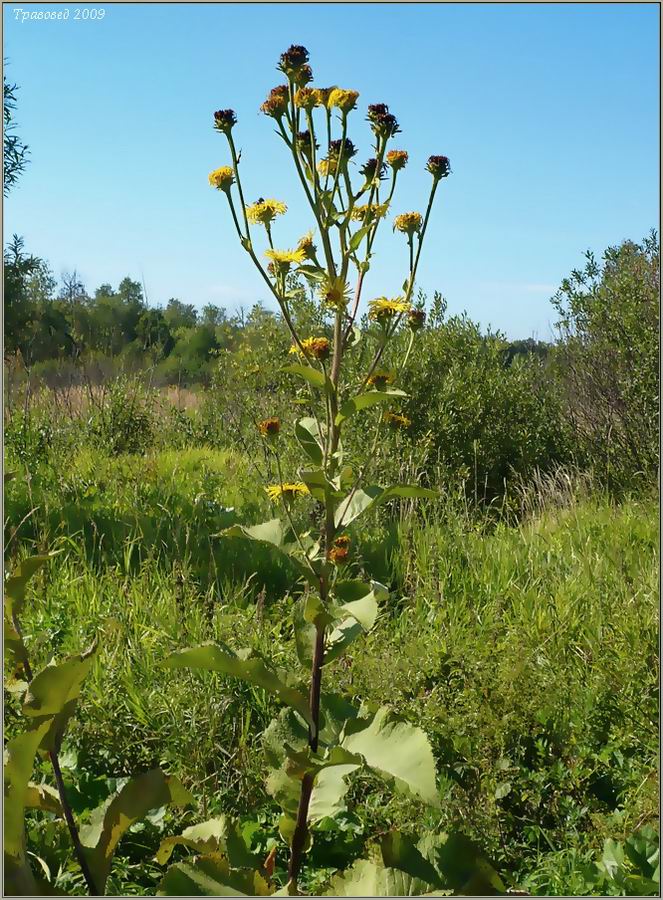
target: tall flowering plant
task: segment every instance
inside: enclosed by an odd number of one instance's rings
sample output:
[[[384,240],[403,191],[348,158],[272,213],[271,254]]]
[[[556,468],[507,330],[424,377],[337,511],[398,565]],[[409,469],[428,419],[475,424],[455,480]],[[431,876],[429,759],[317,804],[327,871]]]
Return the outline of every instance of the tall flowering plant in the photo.
[[[307,49],[292,45],[279,59],[284,81],[272,89],[261,107],[287,148],[311,212],[312,227],[293,248],[283,248],[278,241],[278,222],[288,209],[282,200],[267,197],[247,204],[235,139],[237,119],[233,109],[214,112],[214,127],[226,140],[229,162],[209,174],[210,184],[224,194],[239,242],[277,303],[291,337],[293,358],[284,359],[284,368],[302,381],[309,392],[309,414],[293,422],[303,461],[297,473],[285,472],[279,447],[286,425],[274,416],[259,423],[258,430],[275,462],[278,481],[265,487],[279,514],[258,526],[234,526],[223,534],[270,544],[291,560],[305,588],[293,611],[297,656],[308,675],[280,670],[271,661],[248,651],[210,643],[171,654],[167,666],[210,669],[236,676],[275,694],[284,707],[263,738],[269,766],[268,789],[281,807],[280,832],[288,847],[288,893],[297,894],[303,861],[318,823],[343,811],[350,776],[366,767],[394,780],[431,805],[438,802],[433,755],[423,731],[398,719],[387,709],[355,709],[326,685],[328,666],[346,652],[354,640],[374,626],[380,604],[388,598],[387,588],[375,581],[354,577],[352,525],[363,513],[395,497],[435,497],[434,492],[415,485],[371,485],[369,472],[383,427],[406,427],[409,421],[392,408],[406,395],[399,385],[399,373],[408,358],[426,314],[411,303],[422,249],[438,186],[451,173],[447,156],[431,156],[426,163],[432,182],[424,214],[403,211],[393,219],[393,229],[405,237],[407,275],[398,296],[370,298],[368,305],[369,329],[362,335],[357,322],[378,229],[391,216],[397,180],[408,162],[408,152],[391,146],[401,129],[386,103],[368,105],[368,120],[373,136],[373,156],[359,167],[353,161],[358,151],[349,134],[359,95],[356,90],[314,87]],[[331,322],[327,334],[301,334],[295,325],[292,273],[308,280]],[[345,423],[375,406],[379,412],[363,461],[345,459],[342,440]],[[353,384],[344,378],[344,361],[360,340],[370,342],[369,366]],[[403,327],[409,331],[408,349],[398,368],[384,368],[385,350]],[[318,532],[298,527],[298,504],[319,503],[321,524]],[[269,866],[262,873],[268,887]]]

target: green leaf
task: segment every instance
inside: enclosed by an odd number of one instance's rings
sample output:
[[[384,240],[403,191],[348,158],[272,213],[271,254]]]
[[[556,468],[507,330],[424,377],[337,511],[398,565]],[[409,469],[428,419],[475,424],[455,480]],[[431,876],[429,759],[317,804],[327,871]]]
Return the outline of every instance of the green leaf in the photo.
[[[412,876],[420,879],[432,886],[443,887],[440,877],[432,863],[423,856],[410,837],[394,830],[385,835],[381,843],[381,854],[385,866],[398,869]]]
[[[25,810],[31,795],[29,783],[37,750],[48,728],[47,722],[36,729],[19,735],[8,742],[5,749],[4,772],[4,893],[25,896],[33,896],[37,893],[34,877],[26,858],[24,822]]]
[[[309,809],[309,823],[314,824],[328,817],[334,817],[346,810],[345,797],[349,788],[348,777],[360,767],[360,762],[340,763],[326,766],[316,774]]]
[[[272,893],[270,886],[260,873],[249,869],[231,869],[227,860],[217,854],[195,857],[192,861],[184,861],[171,866],[157,887],[156,896],[208,896],[212,897],[267,896]]]
[[[345,527],[365,511],[375,504],[385,502],[396,497],[411,498],[437,498],[438,492],[415,485],[397,485],[386,488],[382,488],[378,486],[371,486],[351,492],[339,505],[335,515],[335,523],[337,527]]]
[[[397,897],[420,896],[426,893],[431,886],[423,880],[415,878],[408,874],[397,869],[383,867],[371,861],[363,859],[355,862],[350,869],[338,874],[333,878],[323,896],[348,897],[373,897],[392,896]]]
[[[351,253],[357,250],[360,245],[362,241],[370,231],[371,226],[366,226],[361,228],[353,234],[348,246],[348,252]]]
[[[318,282],[323,281],[326,276],[325,270],[313,265],[300,265],[297,270],[298,274],[302,274],[309,279]]]
[[[321,432],[316,419],[311,417],[305,417],[296,422],[295,427],[295,435],[300,444],[305,452],[314,464],[318,466],[322,465],[324,452],[323,449],[324,436]]]
[[[388,708],[382,707],[370,719],[360,718],[347,722],[342,748],[361,755],[369,767],[385,775],[394,777],[407,786],[409,790],[433,806],[439,806],[439,797],[437,792],[435,764],[429,741],[422,730],[408,723],[397,720]]]
[[[49,785],[29,783],[27,791],[25,804],[26,808],[31,808],[49,812],[62,816],[63,812],[58,791]]]
[[[25,716],[31,720],[30,729],[38,728],[47,721],[48,726],[41,743],[41,749],[49,751],[59,749],[68,721],[75,711],[82,683],[92,664],[98,648],[98,643],[96,639],[90,649],[82,654],[69,657],[57,664],[51,663],[39,672],[30,683],[28,691],[25,696],[22,711]]]
[[[344,653],[353,642],[364,633],[364,630],[359,622],[353,617],[344,621],[337,626],[329,636],[324,661],[325,666],[331,663]]]
[[[235,525],[222,531],[219,536],[228,537],[242,537],[257,541],[271,544],[280,549],[284,546],[285,537],[289,531],[289,525],[285,525],[279,518],[276,518],[255,526],[249,526]]]
[[[53,552],[45,554],[28,557],[22,560],[16,571],[5,580],[4,589],[4,600],[7,617],[11,620],[12,616],[20,614],[25,601],[25,595],[27,584],[37,571],[58,553]]]
[[[390,400],[394,398],[400,398],[408,396],[404,392],[398,389],[386,389],[379,391],[372,391],[355,396],[346,402],[341,408],[335,419],[335,424],[339,425],[345,420],[349,418],[359,411]]]
[[[221,853],[227,856],[232,865],[238,867],[255,867],[260,865],[260,858],[251,852],[237,822],[224,815],[184,829],[181,835],[167,837],[162,840],[155,857],[156,862],[163,866],[169,859],[175,847],[181,844],[193,850],[198,854]]]
[[[283,367],[283,371],[298,375],[316,388],[330,390],[331,383],[324,373],[317,369],[311,366],[298,364],[292,364],[287,366]]]
[[[296,710],[310,723],[310,713],[307,699],[303,693],[283,681],[283,674],[273,669],[259,656],[252,656],[250,650],[241,651],[237,654],[229,649],[210,642],[199,646],[174,652],[162,664],[169,668],[196,668],[222,672],[239,678],[251,684],[261,687],[278,696],[281,701]]]
[[[115,850],[120,840],[132,824],[144,818],[150,810],[167,805],[184,806],[195,803],[193,797],[174,776],[167,776],[158,768],[133,777],[117,792],[110,797],[91,814],[91,822],[80,829],[80,838],[97,887],[103,895]]]
[[[461,833],[453,832],[449,834],[428,834],[417,843],[417,847],[424,857],[434,865],[445,887],[449,887],[457,894],[473,896],[489,896],[506,892],[506,887],[499,875],[474,842]]]
[[[332,483],[326,477],[322,469],[300,469],[298,474],[301,479],[306,485],[314,498],[322,502],[327,502],[330,497],[339,498],[343,496],[341,492],[337,491]]]

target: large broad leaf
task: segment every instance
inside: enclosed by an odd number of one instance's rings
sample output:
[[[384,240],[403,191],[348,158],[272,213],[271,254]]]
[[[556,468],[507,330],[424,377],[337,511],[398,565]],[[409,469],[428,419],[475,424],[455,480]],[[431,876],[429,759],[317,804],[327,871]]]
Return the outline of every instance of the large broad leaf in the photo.
[[[412,876],[423,880],[431,885],[439,887],[444,887],[439,874],[431,862],[423,856],[411,837],[394,830],[388,833],[381,841],[381,848],[382,858],[385,866],[398,869]]]
[[[132,825],[143,818],[153,809],[167,805],[184,806],[194,803],[194,799],[175,777],[165,775],[159,768],[132,778],[116,793],[92,813],[90,823],[80,829],[80,838],[95,882],[102,895],[110,869],[114,852],[121,838]]]
[[[311,721],[308,701],[305,695],[286,681],[287,675],[274,669],[259,656],[254,656],[250,650],[245,650],[235,653],[228,648],[210,642],[199,646],[174,652],[162,664],[169,668],[196,668],[222,672],[239,678],[249,683],[260,687],[278,696],[281,701],[297,710],[306,720]]]
[[[343,654],[354,641],[360,636],[364,634],[364,629],[355,617],[350,617],[336,626],[329,636],[324,659],[324,665],[330,664]]]
[[[444,887],[452,889],[454,893],[470,896],[488,896],[505,893],[506,887],[499,875],[480,849],[468,838],[459,831],[449,834],[428,834],[419,840],[416,846],[419,851],[435,868]]]
[[[337,527],[345,527],[365,511],[374,505],[397,497],[408,498],[434,498],[438,496],[437,492],[414,485],[398,485],[387,488],[376,486],[371,486],[351,492],[339,505],[335,515],[335,523]]]
[[[273,546],[289,559],[291,564],[297,569],[300,574],[315,586],[319,583],[308,566],[295,556],[299,549],[296,538],[289,524],[284,524],[280,519],[276,518],[255,526],[234,525],[213,536],[220,537],[233,537],[244,538],[263,543]]]
[[[16,628],[12,619],[8,618],[6,611],[4,617],[4,638],[5,660],[12,667],[15,673],[21,670],[25,671],[25,666],[28,659],[27,652],[22,637]]]
[[[327,479],[322,469],[317,468],[313,469],[300,469],[298,473],[301,480],[305,483],[313,497],[320,502],[328,502],[330,497],[338,499],[342,498],[343,494],[335,488],[334,484]]]
[[[396,897],[419,896],[429,893],[431,886],[427,882],[394,868],[383,867],[374,862],[367,860],[358,860],[347,870],[334,876],[323,896],[350,897],[375,897],[392,896]]]
[[[31,729],[38,728],[45,722],[49,722],[49,726],[41,742],[41,749],[58,751],[69,719],[73,714],[80,694],[81,685],[92,664],[98,648],[96,639],[91,648],[82,654],[69,657],[62,662],[48,665],[34,677],[25,696],[22,712],[31,722]]]
[[[335,424],[340,425],[343,421],[348,419],[361,410],[398,398],[407,397],[406,393],[398,389],[386,389],[381,391],[371,391],[358,395],[344,403],[337,415],[335,419]]]
[[[283,371],[289,372],[297,375],[305,380],[314,387],[321,389],[326,389],[328,393],[333,393],[333,385],[327,376],[319,370],[311,366],[298,364],[284,366]]]
[[[251,852],[237,822],[225,816],[221,816],[187,828],[180,835],[167,837],[162,840],[155,858],[160,865],[167,863],[176,845],[182,845],[194,850],[199,854],[222,853],[226,856],[233,866],[254,868],[260,865],[260,857]]]
[[[321,428],[317,420],[311,417],[305,417],[296,422],[295,427],[295,435],[300,444],[307,455],[316,466],[322,465],[324,452],[323,450],[324,440],[324,436],[321,432]]]
[[[439,798],[436,787],[435,763],[428,739],[422,730],[408,723],[397,720],[388,709],[383,707],[370,719],[360,718],[348,721],[341,745],[350,752],[360,754],[370,768],[399,780],[412,792],[434,806],[439,806]]]
[[[333,817],[346,810],[345,798],[349,787],[348,777],[360,767],[360,763],[341,763],[327,766],[316,774],[309,809],[309,823],[315,824],[328,817]]]
[[[4,596],[5,610],[9,619],[20,613],[24,604],[26,588],[29,581],[37,571],[51,559],[57,553],[49,553],[28,557],[23,559],[16,570],[5,580],[4,589]]]
[[[26,858],[24,823],[25,808],[29,805],[30,793],[29,783],[37,750],[48,728],[48,723],[44,723],[37,729],[23,733],[10,740],[5,749],[4,774],[4,893],[11,895],[34,896],[37,892],[34,877]]]
[[[45,784],[39,784],[29,783],[27,791],[25,805],[27,808],[31,808],[49,812],[62,816],[63,812],[58,791],[49,785]]]
[[[260,873],[247,869],[231,869],[226,859],[219,855],[212,854],[198,857],[190,861],[181,862],[171,866],[157,887],[156,896],[207,896],[216,897],[267,896],[272,893],[270,886]]]

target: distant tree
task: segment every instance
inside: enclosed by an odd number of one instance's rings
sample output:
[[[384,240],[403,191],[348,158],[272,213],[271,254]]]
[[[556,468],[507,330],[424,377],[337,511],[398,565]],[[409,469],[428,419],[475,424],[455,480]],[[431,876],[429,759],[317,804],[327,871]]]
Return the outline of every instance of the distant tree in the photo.
[[[168,299],[168,302],[164,314],[165,319],[172,333],[181,328],[190,328],[196,326],[198,319],[198,312],[192,304],[185,304],[181,301],[175,298]]]
[[[165,357],[170,351],[174,344],[172,334],[161,309],[148,309],[143,311],[136,327],[137,339],[140,343],[143,351],[156,351],[157,357]]]
[[[3,193],[6,197],[10,190],[15,184],[27,165],[29,150],[26,144],[22,142],[15,132],[16,126],[14,115],[16,107],[16,97],[17,85],[9,83],[3,75],[3,102],[4,124],[3,147]]]
[[[25,337],[27,325],[31,318],[33,312],[28,295],[27,285],[30,279],[35,273],[41,262],[37,257],[24,253],[24,240],[15,234],[4,252],[4,297],[5,355],[11,355],[20,350],[22,341]]]
[[[88,300],[84,284],[80,279],[75,269],[71,272],[63,272],[61,279],[62,286],[59,292],[59,298],[65,301],[72,306],[76,303]]]

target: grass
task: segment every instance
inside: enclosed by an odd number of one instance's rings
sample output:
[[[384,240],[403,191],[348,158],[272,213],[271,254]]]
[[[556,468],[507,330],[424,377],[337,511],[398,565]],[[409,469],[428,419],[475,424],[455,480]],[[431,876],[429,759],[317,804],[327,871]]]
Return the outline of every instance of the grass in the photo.
[[[438,766],[442,811],[436,814],[369,777],[352,788],[353,814],[344,831],[315,842],[319,865],[343,841],[350,856],[361,854],[365,838],[397,825],[405,830],[461,828],[478,842],[520,886],[533,893],[582,893],[583,867],[609,836],[620,840],[658,815],[658,512],[654,501],[630,500],[616,506],[598,495],[557,507],[540,504],[534,516],[517,526],[480,527],[466,514],[430,507],[424,515],[371,523],[353,536],[364,555],[393,589],[373,633],[345,659],[332,664],[325,677],[358,700],[389,704],[429,734]],[[209,536],[234,521],[256,522],[269,516],[269,504],[251,484],[244,458],[230,452],[199,449],[110,458],[82,449],[62,471],[40,466],[29,485],[19,477],[7,486],[6,512],[13,524],[28,516],[11,546],[14,551],[59,540],[66,551],[36,577],[24,621],[26,639],[37,662],[79,651],[100,634],[101,653],[87,682],[67,750],[76,756],[80,791],[107,793],[105,774],[119,777],[155,764],[181,776],[201,802],[184,824],[222,812],[259,816],[273,833],[277,810],[264,791],[259,737],[277,709],[263,691],[213,673],[172,672],[159,665],[170,650],[211,639],[262,650],[287,667],[295,667],[288,574],[267,550],[262,556],[238,541],[211,540]],[[134,866],[130,840],[117,868],[134,893],[150,893],[146,869]],[[11,697],[6,704],[8,730],[16,723]],[[148,829],[139,839],[149,844],[159,838]],[[388,553],[375,550],[386,533]]]

